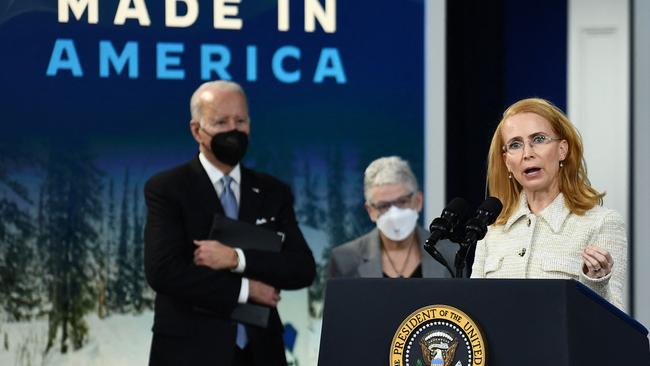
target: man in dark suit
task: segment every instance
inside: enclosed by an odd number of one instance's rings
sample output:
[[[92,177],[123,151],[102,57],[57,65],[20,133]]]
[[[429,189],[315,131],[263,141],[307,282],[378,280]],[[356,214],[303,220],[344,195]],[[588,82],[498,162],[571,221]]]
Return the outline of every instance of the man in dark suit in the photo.
[[[276,307],[280,297],[279,289],[297,289],[310,285],[315,275],[315,262],[296,221],[290,188],[271,176],[247,169],[238,163],[246,151],[250,126],[246,96],[238,84],[226,81],[216,81],[202,84],[192,96],[190,130],[199,147],[199,155],[190,162],[155,175],[146,184],[147,223],[145,229],[145,269],[148,282],[156,292],[155,315],[149,365],[286,365],[282,335],[283,329]],[[214,240],[207,240],[214,214],[224,215],[278,232],[284,239],[280,252],[233,248]],[[270,306],[272,310],[267,329],[231,321],[231,314],[236,305],[248,302]]]

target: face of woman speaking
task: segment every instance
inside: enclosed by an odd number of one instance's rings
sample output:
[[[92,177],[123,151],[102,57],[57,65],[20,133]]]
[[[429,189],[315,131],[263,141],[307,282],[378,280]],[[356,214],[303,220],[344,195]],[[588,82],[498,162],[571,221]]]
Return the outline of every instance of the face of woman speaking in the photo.
[[[568,149],[568,144],[566,140],[556,140],[557,136],[551,125],[545,118],[533,113],[520,113],[506,119],[501,129],[502,138],[507,149],[503,154],[504,162],[514,178],[519,182],[527,194],[538,192],[545,192],[553,194],[559,193],[559,163],[565,159]]]

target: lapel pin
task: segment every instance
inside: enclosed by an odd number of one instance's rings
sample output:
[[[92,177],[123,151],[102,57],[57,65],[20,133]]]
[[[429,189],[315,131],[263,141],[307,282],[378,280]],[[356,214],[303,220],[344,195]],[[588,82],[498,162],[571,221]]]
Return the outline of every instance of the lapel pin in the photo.
[[[256,187],[252,187],[252,191],[256,192],[254,193],[259,193],[260,191],[260,189]]]

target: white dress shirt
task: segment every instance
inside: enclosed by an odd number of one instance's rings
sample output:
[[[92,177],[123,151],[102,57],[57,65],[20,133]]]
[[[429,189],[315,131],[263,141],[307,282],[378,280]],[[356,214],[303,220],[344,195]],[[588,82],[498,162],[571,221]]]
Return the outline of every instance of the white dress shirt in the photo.
[[[225,174],[217,168],[200,152],[199,159],[201,164],[208,176],[217,193],[216,199],[219,199],[224,190],[223,182],[222,179]],[[230,187],[236,199],[238,207],[239,206],[241,193],[241,171],[240,164],[237,164],[230,173],[229,175],[232,179]],[[248,301],[249,293],[249,283],[247,278],[243,277],[242,279],[240,291],[238,299],[238,303],[245,303]],[[245,270],[246,262],[243,251],[239,248],[234,248],[238,257],[238,264],[236,268],[231,271],[242,274]]]
[[[528,207],[526,195],[521,193],[518,209],[512,214],[504,225],[494,225],[489,228],[486,237],[478,242],[472,272],[472,278],[512,278],[573,279],[581,282],[624,311],[623,289],[627,276],[627,241],[624,223],[621,216],[616,211],[598,206],[594,207],[581,216],[571,213],[567,207],[562,192],[538,215],[533,214]],[[604,277],[595,279],[586,276],[582,271],[583,261],[580,253],[588,245],[594,245],[608,250],[614,261],[612,272]]]

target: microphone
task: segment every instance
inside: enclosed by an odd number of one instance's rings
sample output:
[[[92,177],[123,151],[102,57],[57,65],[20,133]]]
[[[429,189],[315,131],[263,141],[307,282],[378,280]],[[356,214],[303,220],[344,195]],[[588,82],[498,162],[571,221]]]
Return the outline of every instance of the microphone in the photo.
[[[465,228],[465,237],[461,244],[463,246],[469,246],[484,238],[487,232],[487,227],[493,223],[499,215],[503,207],[501,201],[494,197],[488,197],[478,208],[474,217],[467,221]]]
[[[429,226],[430,236],[425,243],[425,245],[434,245],[440,240],[451,237],[453,230],[457,227],[460,222],[466,218],[468,209],[468,204],[464,199],[457,197],[450,201],[446,207],[442,211],[441,216],[433,220]]]
[[[424,248],[433,258],[447,268],[454,278],[454,272],[449,265],[446,260],[435,247],[436,244],[439,240],[451,237],[455,229],[461,221],[464,221],[467,215],[467,210],[468,204],[463,198],[454,198],[443,210],[440,217],[437,218],[432,221],[429,228],[431,233],[430,237],[425,241]]]
[[[494,222],[502,210],[502,203],[496,198],[492,197],[488,197],[478,208],[474,217],[468,220],[464,229],[464,237],[459,237],[463,240],[459,240],[460,246],[455,258],[456,277],[464,277],[465,269],[467,262],[467,257],[471,246],[476,244],[477,240],[483,239],[487,232],[487,226]]]

